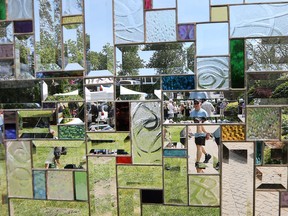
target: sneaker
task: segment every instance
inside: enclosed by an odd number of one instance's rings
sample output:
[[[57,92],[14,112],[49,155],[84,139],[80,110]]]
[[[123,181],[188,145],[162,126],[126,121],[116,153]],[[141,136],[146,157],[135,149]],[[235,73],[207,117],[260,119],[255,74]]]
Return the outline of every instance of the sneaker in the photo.
[[[195,166],[196,168],[200,168],[200,166],[199,162],[195,162]]]
[[[209,154],[205,154],[205,161],[204,159],[203,163],[208,163],[211,158],[211,155]]]
[[[219,162],[218,161],[215,167],[216,170],[219,170],[220,168]]]

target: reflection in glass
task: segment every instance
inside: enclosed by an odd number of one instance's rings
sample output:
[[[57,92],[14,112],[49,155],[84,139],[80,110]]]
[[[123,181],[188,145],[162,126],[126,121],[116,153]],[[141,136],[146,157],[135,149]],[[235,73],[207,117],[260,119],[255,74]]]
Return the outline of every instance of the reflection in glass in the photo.
[[[161,141],[161,128],[160,124],[161,120],[160,103],[156,102],[152,102],[140,103],[133,102],[131,105],[131,129],[132,127],[131,133],[133,148],[133,162],[137,164],[141,163],[150,164],[160,164],[162,160]]]
[[[222,215],[253,215],[253,193],[254,189],[253,182],[254,176],[253,172],[254,168],[254,146],[253,142],[223,142],[223,152],[222,175]]]
[[[132,212],[134,216],[135,215],[141,215],[141,211],[140,204],[141,206],[140,195],[140,190],[132,189],[118,189],[119,203],[119,215],[130,215]]]
[[[82,0],[62,0],[62,15],[69,15],[67,16],[71,15],[75,15],[82,14]]]
[[[231,87],[234,88],[243,88],[244,86],[244,73],[245,69],[244,58],[245,58],[244,53],[244,40],[242,39],[233,39],[231,40],[230,41],[230,56],[231,76]]]
[[[162,89],[165,90],[192,90],[195,88],[194,79],[194,75],[191,75],[187,76],[162,76]]]
[[[44,171],[38,171],[34,170],[33,173],[33,183],[34,199],[46,199],[46,172]]]
[[[272,189],[276,190],[281,189],[287,189],[287,167],[262,167],[258,166],[256,167],[255,182],[255,188],[258,189]]]
[[[1,69],[0,74],[0,80],[6,80],[15,79],[15,74],[14,72],[15,68],[14,64],[14,60],[0,60],[0,65]]]
[[[187,159],[185,158],[164,158],[164,203],[167,204],[179,204],[186,205],[188,204],[187,183]]]
[[[177,2],[178,4],[177,5],[178,23],[200,22],[208,22],[210,17],[209,2],[209,0],[203,0],[199,1],[195,0],[178,0]]]
[[[287,164],[287,144],[286,142],[274,141],[268,142],[270,141],[265,141],[264,143],[263,162],[265,164]]]
[[[210,58],[197,58],[197,69],[198,87],[201,89],[228,89],[229,87],[229,58],[227,57],[212,57]]]
[[[187,148],[186,126],[165,126],[164,125],[162,134],[163,136],[163,147],[166,148],[179,148]]]
[[[36,71],[40,71],[61,70],[62,66],[61,47],[61,37],[60,14],[60,0],[49,0],[45,1],[35,0],[34,4],[35,16],[35,41],[36,41],[35,45]]]
[[[1,22],[0,25],[0,40],[1,44],[12,43],[13,41],[13,23],[11,22]]]
[[[128,102],[118,102],[115,104],[116,116],[116,120],[115,118],[116,124],[116,130],[119,131],[129,131],[130,129],[130,107]]]
[[[211,7],[211,21],[214,22],[228,21],[228,8],[226,7]]]
[[[114,98],[114,87],[113,83],[109,84],[109,83],[105,84],[91,85],[85,87],[85,91],[86,99],[87,102],[100,101],[112,101]]]
[[[115,0],[114,3],[114,18],[115,38],[116,36],[115,44],[120,44],[138,42],[144,42],[144,22],[143,17],[144,19],[143,8],[143,1],[133,0],[128,2],[127,0]]]
[[[268,211],[269,213],[269,214],[273,212],[273,214],[278,215],[279,215],[279,196],[279,192],[273,191],[256,191],[255,194],[255,215],[262,215],[267,214]],[[284,214],[280,214],[281,215],[286,215]]]
[[[30,147],[31,145],[30,141],[6,141],[7,167],[8,193],[9,197],[17,197],[32,198],[33,196],[32,180],[31,161],[31,151]]]
[[[5,197],[7,197],[7,184],[6,167],[6,157],[5,148],[3,144],[1,144],[0,147],[0,196],[4,198]],[[8,215],[8,206],[6,201],[5,203],[4,199],[0,205],[0,209],[2,214],[4,215]]]
[[[33,1],[31,0],[25,0],[19,1],[15,0],[13,1],[8,1],[7,6],[7,18],[8,20],[25,19],[32,19],[33,13]]]
[[[230,35],[232,38],[239,37],[259,37],[276,36],[280,36],[287,35],[287,22],[286,22],[288,14],[288,4],[257,4],[253,5],[243,5],[233,6],[229,7],[230,23]]]
[[[161,42],[172,41],[176,41],[176,17],[175,10],[161,10],[157,11],[147,11],[146,14],[146,41],[149,42]]]
[[[226,23],[212,23],[208,24],[197,24],[197,29],[196,34],[197,42],[196,47],[197,45],[196,51],[197,49],[197,56],[205,56],[224,55],[228,55],[229,53],[229,49],[228,28],[228,24]]]

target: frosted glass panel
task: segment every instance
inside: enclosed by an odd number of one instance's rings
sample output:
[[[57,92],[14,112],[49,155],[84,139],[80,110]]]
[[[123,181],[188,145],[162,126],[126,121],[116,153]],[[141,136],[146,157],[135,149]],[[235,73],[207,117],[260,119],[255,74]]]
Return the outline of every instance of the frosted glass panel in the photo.
[[[273,212],[273,215],[279,215],[279,196],[279,192],[273,191],[256,191],[255,196],[255,215],[271,215]],[[286,214],[280,214],[281,215],[288,215]]]
[[[164,0],[166,1],[160,0],[153,0],[153,9],[164,8],[175,8],[176,6],[176,0]]]
[[[31,0],[12,0],[8,1],[7,9],[8,7],[7,16],[8,16],[7,18],[8,20],[25,19],[32,19],[32,9],[33,1]]]
[[[197,42],[196,45],[196,52],[197,56],[203,56],[222,55],[228,55],[229,53],[229,48],[228,43],[229,45],[228,32],[228,24],[226,23],[215,23],[213,24],[198,24],[196,28],[197,28],[196,33]]]
[[[75,15],[82,14],[82,0],[62,0],[62,15]]]
[[[126,0],[115,0],[114,3],[114,24],[116,40],[115,43],[118,44],[138,42],[144,42],[144,36],[143,5],[143,1],[133,0],[128,1]]]
[[[12,141],[6,143],[7,147],[6,152],[7,150],[7,167],[8,189],[8,195],[11,197],[18,197],[33,198],[32,180],[31,161],[31,156],[30,141]]]
[[[201,89],[228,89],[229,87],[229,58],[227,57],[216,57],[212,58],[198,58],[197,61],[197,67],[198,87]]]
[[[11,22],[2,22],[4,23],[0,23],[0,40],[1,44],[6,43],[12,43],[13,41],[13,23]]]
[[[66,200],[74,200],[73,180],[73,172],[69,171],[47,171],[47,199]]]
[[[150,11],[146,12],[146,41],[149,42],[159,42],[172,41],[176,41],[176,17],[175,10],[166,10],[162,11]]]
[[[288,25],[287,21],[288,15],[288,4],[263,4],[259,5],[255,5],[233,6],[230,7],[230,37],[254,37],[277,36],[282,36],[287,35],[288,31]]]
[[[198,22],[205,22],[209,21],[210,17],[209,4],[209,0],[200,0],[202,1],[196,0],[178,0],[177,10],[178,14],[178,23]]]

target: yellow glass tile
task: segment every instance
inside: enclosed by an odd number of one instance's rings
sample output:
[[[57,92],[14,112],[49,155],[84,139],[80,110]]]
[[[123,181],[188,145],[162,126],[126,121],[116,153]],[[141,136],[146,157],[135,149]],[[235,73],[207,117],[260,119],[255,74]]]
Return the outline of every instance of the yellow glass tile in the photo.
[[[242,125],[224,125],[226,126],[222,126],[222,141],[241,141],[245,140],[245,133],[244,126]]]
[[[224,21],[228,21],[228,11],[226,6],[222,6],[224,7],[211,7],[211,21],[214,22]]]
[[[63,16],[62,23],[62,24],[66,24],[77,23],[81,23],[83,22],[83,18],[80,14],[79,16],[64,17]]]

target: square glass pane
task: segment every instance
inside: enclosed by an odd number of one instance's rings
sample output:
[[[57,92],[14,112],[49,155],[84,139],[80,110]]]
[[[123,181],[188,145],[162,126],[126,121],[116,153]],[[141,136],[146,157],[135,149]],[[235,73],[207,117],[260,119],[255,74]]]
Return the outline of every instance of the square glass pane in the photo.
[[[195,25],[193,24],[180,24],[176,27],[178,27],[178,34],[177,36],[178,40],[182,40],[186,41],[191,40],[195,40]]]
[[[153,9],[166,8],[175,8],[176,6],[176,0],[164,0],[166,1],[160,0],[153,0]]]
[[[164,126],[163,129],[163,148],[171,149],[175,149],[175,148],[179,149],[183,148],[187,148],[187,138],[186,134],[187,134],[186,130],[187,130],[185,126]]]
[[[229,53],[229,49],[228,28],[228,24],[226,23],[212,23],[210,24],[197,24],[196,36],[197,40],[196,49],[196,55],[199,56],[205,56],[224,55],[228,55]]]
[[[119,214],[122,215],[128,215],[132,213],[133,211],[133,215],[141,215],[141,209],[140,190],[134,189],[118,189],[119,203]],[[129,205],[126,204],[129,203]]]
[[[287,189],[287,167],[263,167],[257,166],[256,169],[255,184],[255,188],[260,190],[267,189],[279,190],[282,189]]]
[[[178,19],[178,23],[200,22],[205,22],[209,21],[210,13],[209,4],[209,0],[203,0],[199,1],[195,0],[178,0],[177,3],[177,9]]]
[[[161,42],[176,41],[176,15],[175,10],[161,10],[157,11],[147,11],[146,14],[146,42]]]
[[[228,21],[228,8],[226,7],[211,7],[211,21],[214,22]]]
[[[1,22],[0,25],[0,40],[1,44],[8,43],[12,43],[13,41],[13,23],[11,22]]]
[[[244,141],[245,139],[245,126],[243,125],[224,125],[220,128],[222,128],[222,141]]]
[[[82,10],[83,8],[82,4],[82,0],[62,0],[62,15],[66,16],[82,14]]]
[[[287,164],[287,142],[275,141],[264,141],[263,159],[263,163],[266,164]]]
[[[25,19],[32,19],[33,15],[33,1],[31,0],[18,0],[14,1],[8,1],[7,6],[8,11],[7,12],[7,18],[8,20]]]
[[[279,193],[278,191],[256,191],[255,194],[255,215],[263,215],[268,213],[266,212],[268,212],[279,215]],[[280,214],[281,215],[285,215],[285,212],[284,214]]]

